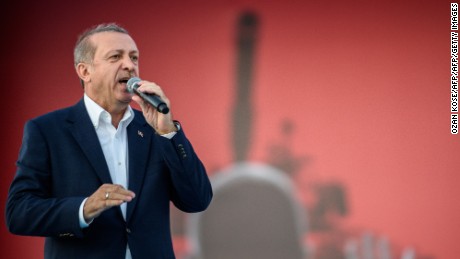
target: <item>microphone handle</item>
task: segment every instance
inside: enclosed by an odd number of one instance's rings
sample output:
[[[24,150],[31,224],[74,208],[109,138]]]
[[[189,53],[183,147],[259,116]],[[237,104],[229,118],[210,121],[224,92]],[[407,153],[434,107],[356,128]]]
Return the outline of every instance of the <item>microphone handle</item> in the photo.
[[[154,107],[161,113],[166,114],[169,112],[169,109],[164,101],[160,100],[162,99],[156,95],[144,93],[137,90],[136,86],[134,89],[134,90],[137,95],[139,95],[142,99],[146,101]]]

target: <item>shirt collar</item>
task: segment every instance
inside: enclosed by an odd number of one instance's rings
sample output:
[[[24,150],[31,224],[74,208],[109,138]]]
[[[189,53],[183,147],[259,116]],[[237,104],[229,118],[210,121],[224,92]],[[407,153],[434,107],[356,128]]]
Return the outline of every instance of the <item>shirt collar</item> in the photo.
[[[111,116],[110,114],[95,102],[85,93],[84,96],[84,103],[87,111],[90,117],[92,123],[96,130],[99,126],[100,120],[104,120],[103,116],[106,116],[106,118],[110,118]],[[127,126],[134,118],[134,113],[131,107],[132,106],[128,106],[120,123],[122,126],[123,124]]]

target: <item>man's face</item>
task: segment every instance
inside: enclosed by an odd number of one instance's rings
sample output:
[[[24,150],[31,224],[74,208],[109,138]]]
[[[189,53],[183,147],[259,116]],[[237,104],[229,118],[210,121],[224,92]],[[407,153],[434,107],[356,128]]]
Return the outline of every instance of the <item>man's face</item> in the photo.
[[[129,35],[116,32],[100,32],[89,37],[96,49],[92,64],[90,64],[88,70],[90,74],[90,82],[85,86],[85,90],[88,95],[101,106],[107,110],[116,109],[120,107],[126,107],[131,100],[132,95],[126,89],[126,83],[129,78],[133,76],[137,76],[139,71],[138,66],[138,57],[139,53],[136,45],[134,41]]]

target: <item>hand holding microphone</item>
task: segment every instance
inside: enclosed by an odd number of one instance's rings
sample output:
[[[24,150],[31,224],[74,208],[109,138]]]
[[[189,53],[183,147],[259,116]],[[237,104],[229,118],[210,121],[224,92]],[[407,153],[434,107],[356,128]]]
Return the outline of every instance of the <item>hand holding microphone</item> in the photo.
[[[155,130],[158,134],[162,135],[170,133],[177,130],[177,129],[172,119],[172,115],[168,106],[169,100],[164,96],[163,92],[159,86],[153,83],[144,81],[142,84],[140,83],[141,79],[137,77],[133,77],[128,80],[127,85],[127,90],[132,93],[134,93],[145,103],[139,103],[142,109],[144,116],[146,120]],[[144,89],[151,89],[159,94],[165,98],[164,100],[158,95],[151,93],[143,92],[138,89],[141,87]],[[159,116],[161,112],[162,116]]]
[[[169,109],[167,105],[158,95],[145,93],[138,91],[139,85],[139,81],[140,83],[141,79],[137,77],[133,77],[128,80],[127,85],[127,90],[132,93],[134,93],[141,97],[143,100],[147,102],[158,110],[158,112],[165,114],[169,114]]]

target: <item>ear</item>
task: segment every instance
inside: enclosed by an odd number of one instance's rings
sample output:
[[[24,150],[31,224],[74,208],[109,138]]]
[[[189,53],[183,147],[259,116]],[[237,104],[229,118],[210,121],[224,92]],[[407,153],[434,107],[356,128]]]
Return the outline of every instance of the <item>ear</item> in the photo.
[[[89,64],[83,63],[78,63],[76,67],[76,72],[79,77],[84,83],[85,85],[91,81],[89,66]]]

